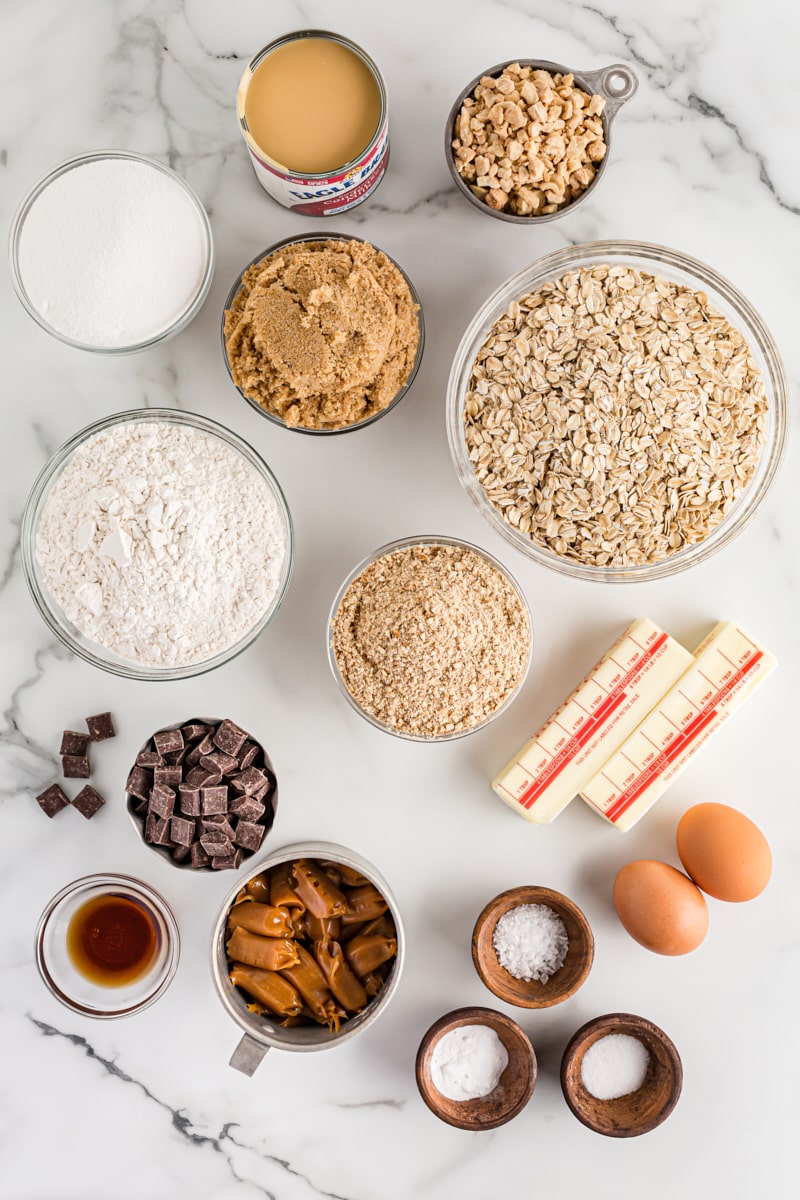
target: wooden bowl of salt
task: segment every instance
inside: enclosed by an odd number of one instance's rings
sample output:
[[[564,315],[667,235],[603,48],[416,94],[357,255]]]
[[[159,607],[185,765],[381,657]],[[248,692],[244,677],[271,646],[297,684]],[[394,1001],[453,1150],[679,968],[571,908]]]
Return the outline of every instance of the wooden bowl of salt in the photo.
[[[490,901],[478,917],[472,936],[472,956],[475,967],[484,984],[500,999],[516,1006],[533,1009],[545,1008],[566,1001],[583,985],[591,969],[594,955],[594,940],[591,928],[581,909],[563,893],[541,886],[519,886],[503,892]],[[510,964],[513,971],[502,963]]]

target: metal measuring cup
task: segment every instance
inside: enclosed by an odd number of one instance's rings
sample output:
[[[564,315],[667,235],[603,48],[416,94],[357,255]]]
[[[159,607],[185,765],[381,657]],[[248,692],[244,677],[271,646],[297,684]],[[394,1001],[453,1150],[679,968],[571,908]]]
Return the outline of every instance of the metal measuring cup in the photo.
[[[446,123],[444,139],[445,155],[449,171],[459,190],[471,204],[486,214],[506,222],[531,225],[555,220],[573,211],[588,198],[600,182],[609,161],[611,148],[611,127],[614,119],[624,104],[634,96],[638,88],[638,78],[626,64],[616,64],[594,71],[573,70],[563,65],[545,60],[525,59],[511,59],[484,70],[462,90],[451,109]],[[572,75],[577,86],[590,95],[597,94],[604,98],[606,102],[601,116],[607,152],[597,167],[594,179],[577,198],[555,212],[541,215],[519,215],[493,209],[473,193],[469,184],[459,173],[456,167],[452,146],[456,119],[466,97],[470,96],[484,76],[497,77],[512,63],[547,71],[553,74]]]

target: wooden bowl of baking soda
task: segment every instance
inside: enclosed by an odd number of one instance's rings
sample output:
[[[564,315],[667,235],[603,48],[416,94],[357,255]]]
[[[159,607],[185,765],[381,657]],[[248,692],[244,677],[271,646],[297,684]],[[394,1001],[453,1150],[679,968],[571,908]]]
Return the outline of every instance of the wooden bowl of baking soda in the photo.
[[[579,1121],[601,1135],[620,1138],[637,1136],[651,1131],[663,1122],[673,1110],[681,1093],[683,1074],[681,1059],[675,1046],[665,1032],[652,1022],[635,1014],[613,1013],[592,1019],[573,1035],[563,1055],[561,1069],[561,1087],[567,1104]]]
[[[508,890],[495,897],[483,910],[477,920],[472,937],[472,956],[475,967],[484,984],[501,1000],[520,1007],[535,1009],[549,1007],[567,1000],[583,985],[591,969],[594,953],[594,938],[586,917],[574,902],[559,892],[540,886],[520,886]]]
[[[537,1076],[537,1061],[532,1045],[518,1024],[512,1019],[498,1011],[481,1007],[464,1007],[445,1014],[430,1027],[421,1041],[416,1060],[416,1078],[419,1091],[426,1105],[441,1120],[457,1128],[473,1131],[494,1129],[508,1122],[520,1113],[532,1096]]]

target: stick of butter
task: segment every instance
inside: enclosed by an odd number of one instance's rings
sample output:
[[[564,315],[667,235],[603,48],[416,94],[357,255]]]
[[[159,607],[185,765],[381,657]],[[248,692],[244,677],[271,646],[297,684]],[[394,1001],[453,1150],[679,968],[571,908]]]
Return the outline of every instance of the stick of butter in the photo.
[[[535,735],[495,778],[492,785],[497,795],[531,823],[550,823],[582,789],[693,662],[693,656],[648,618],[634,621]]]
[[[750,638],[732,621],[718,623],[696,651],[692,666],[581,792],[581,796],[595,811],[622,831],[627,831],[643,816],[717,729],[738,709],[752,692],[778,664],[774,656]]]

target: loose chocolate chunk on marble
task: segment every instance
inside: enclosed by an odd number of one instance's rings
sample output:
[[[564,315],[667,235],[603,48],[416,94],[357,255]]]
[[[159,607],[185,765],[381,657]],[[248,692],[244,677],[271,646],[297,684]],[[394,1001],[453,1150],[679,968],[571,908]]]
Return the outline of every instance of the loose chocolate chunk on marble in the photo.
[[[140,766],[134,766],[129,775],[126,784],[126,792],[143,800],[149,802],[150,792],[154,785],[154,778],[153,773]]]
[[[193,787],[186,783],[179,784],[179,804],[181,813],[185,816],[195,817],[200,815],[201,811],[201,798],[199,788]]]
[[[205,815],[217,813],[226,814],[228,810],[228,790],[226,786],[205,786],[201,788],[201,813]]]
[[[72,801],[72,807],[78,810],[86,819],[90,819],[104,806],[106,802],[103,796],[87,783]]]
[[[171,818],[174,812],[176,797],[175,791],[158,784],[156,784],[150,792],[149,806],[149,810],[154,813],[163,818]]]
[[[61,745],[59,752],[61,756],[85,756],[88,748],[89,738],[89,734],[67,730],[63,730]]]
[[[208,735],[211,731],[209,726],[199,722],[191,722],[183,726],[181,730],[185,741],[192,742],[197,741]]]
[[[191,847],[191,866],[194,868],[202,868],[210,865],[211,857],[199,841],[196,841]]]
[[[166,846],[170,846],[171,842],[169,829],[170,823],[169,819],[162,818],[154,813],[149,813],[146,820],[144,835],[146,841],[152,844]]]
[[[40,794],[36,796],[36,800],[43,812],[51,819],[69,805],[69,800],[61,788],[58,784],[53,784]]]
[[[239,768],[242,772],[255,763],[260,754],[260,747],[252,742],[246,741],[242,747],[238,755]]]
[[[269,781],[261,769],[252,766],[230,779],[231,786],[235,791],[250,795],[264,790],[264,786]]]
[[[247,733],[228,719],[224,719],[213,733],[213,741],[218,748],[229,755],[236,756],[247,739]]]
[[[88,779],[90,776],[90,766],[88,756],[72,755],[64,755],[62,758],[62,772],[65,778]]]
[[[171,855],[174,862],[181,863],[187,859],[188,859],[191,851],[190,845],[176,845],[172,850]]]
[[[263,816],[266,810],[266,806],[260,801],[248,796],[243,795],[233,799],[229,809],[230,813],[238,818],[240,822],[244,821],[249,822],[258,822]]]
[[[116,737],[116,733],[111,713],[105,712],[85,718],[90,737],[93,742],[100,741]]]
[[[154,770],[154,783],[160,785],[176,789],[183,779],[183,773],[179,764],[176,766],[170,766],[156,767]]]
[[[221,776],[226,776],[239,769],[238,759],[221,751],[217,750],[203,756],[200,760],[200,765],[210,771],[215,771],[219,772]]]
[[[135,765],[152,770],[156,767],[161,767],[165,765],[161,756],[157,751],[149,750],[138,753]]]
[[[174,816],[171,820],[170,825],[170,838],[174,844],[190,847],[194,840],[195,832],[195,822],[186,818]]]
[[[253,852],[259,848],[265,834],[265,830],[264,826],[240,819],[237,824],[234,839],[235,844],[249,851]]]
[[[156,750],[162,755],[181,750],[184,748],[184,740],[183,735],[180,729],[157,732],[153,737]]]

